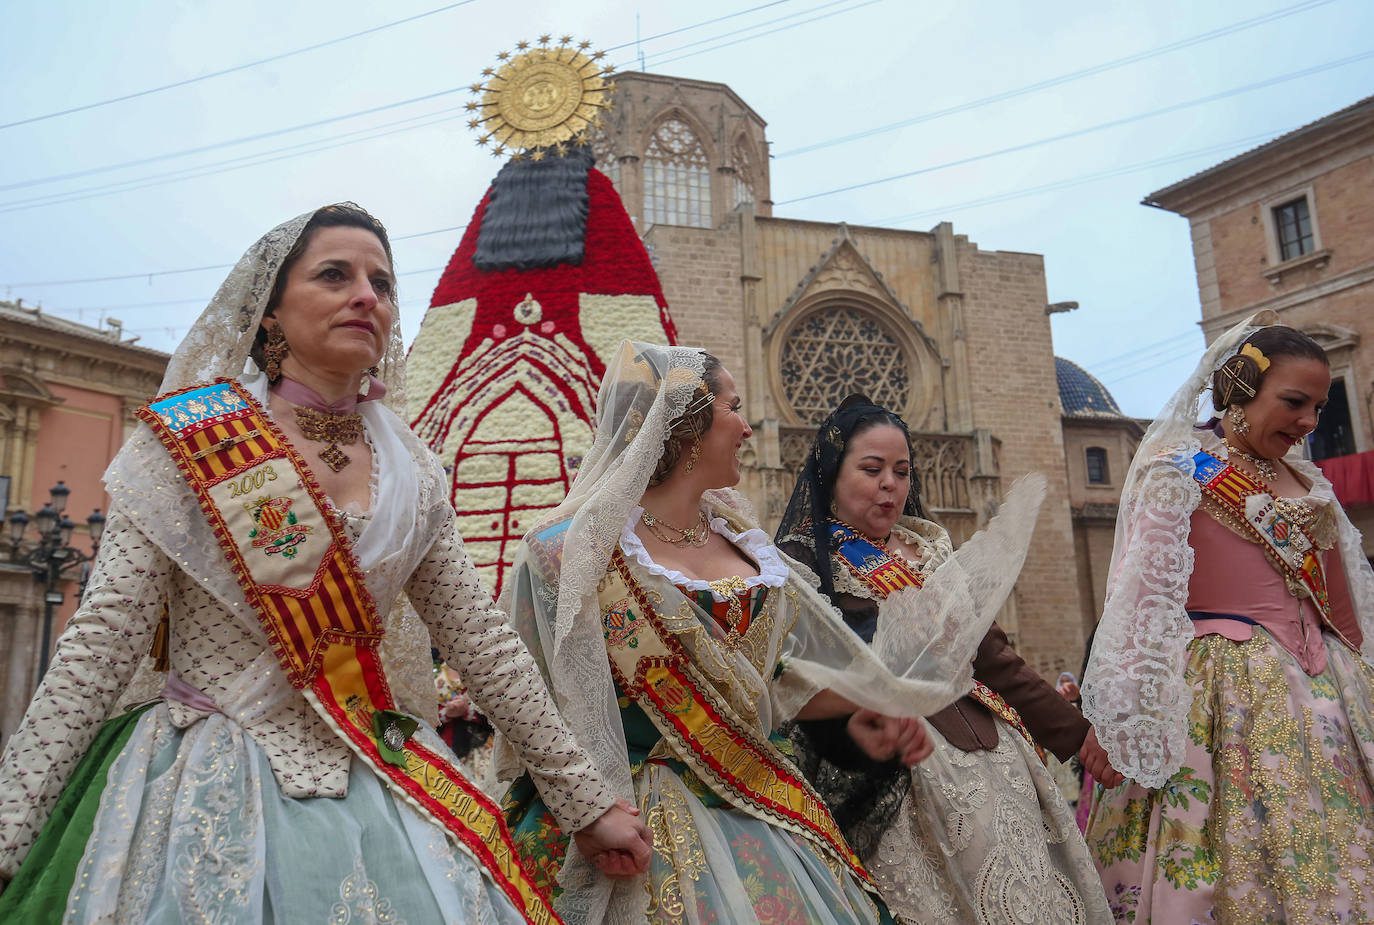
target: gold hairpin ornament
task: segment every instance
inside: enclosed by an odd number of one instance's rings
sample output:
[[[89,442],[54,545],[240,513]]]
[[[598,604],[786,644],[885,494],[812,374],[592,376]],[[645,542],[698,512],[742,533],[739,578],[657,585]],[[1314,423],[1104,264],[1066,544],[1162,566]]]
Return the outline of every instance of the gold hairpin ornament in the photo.
[[[1265,372],[1271,366],[1271,361],[1258,348],[1247,342],[1243,345],[1238,354],[1241,356],[1247,356],[1254,360],[1258,366],[1261,372]]]

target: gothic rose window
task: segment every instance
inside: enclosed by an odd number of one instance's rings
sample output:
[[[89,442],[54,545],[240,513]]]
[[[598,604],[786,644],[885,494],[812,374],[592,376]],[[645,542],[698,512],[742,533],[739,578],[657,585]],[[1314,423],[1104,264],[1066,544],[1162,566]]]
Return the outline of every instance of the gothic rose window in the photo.
[[[711,227],[711,179],[708,159],[702,144],[690,127],[680,119],[670,118],[659,124],[651,137],[644,159],[644,216],[646,223]]]
[[[905,350],[890,330],[871,312],[846,302],[832,302],[809,314],[790,331],[781,349],[779,373],[788,400],[800,421],[815,427],[847,396],[860,391],[872,400],[899,413],[906,412],[911,396],[911,370]]]

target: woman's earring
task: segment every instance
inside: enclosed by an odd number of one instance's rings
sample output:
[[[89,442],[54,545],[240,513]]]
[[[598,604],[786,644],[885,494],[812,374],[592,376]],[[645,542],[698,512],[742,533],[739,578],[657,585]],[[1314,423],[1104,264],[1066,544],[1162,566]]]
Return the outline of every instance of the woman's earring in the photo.
[[[701,440],[696,440],[692,444],[687,461],[683,470],[688,472],[693,471],[695,464],[699,461],[701,452]]]
[[[273,325],[268,329],[265,343],[263,349],[264,371],[270,383],[275,384],[282,377],[281,364],[290,353],[290,349],[280,325]]]
[[[1231,421],[1235,432],[1239,435],[1243,436],[1248,434],[1250,428],[1243,407],[1234,404],[1229,406],[1227,414]]]

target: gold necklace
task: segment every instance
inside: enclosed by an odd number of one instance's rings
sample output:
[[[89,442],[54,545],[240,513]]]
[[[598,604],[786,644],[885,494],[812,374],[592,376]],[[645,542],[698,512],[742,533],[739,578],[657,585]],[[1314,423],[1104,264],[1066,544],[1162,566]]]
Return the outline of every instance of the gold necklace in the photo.
[[[362,414],[356,412],[340,413],[299,406],[294,406],[296,424],[306,439],[329,444],[318,456],[336,473],[351,462],[351,458],[340,449],[338,444],[353,445],[363,434]]]
[[[1229,454],[1238,456],[1251,464],[1256,470],[1263,481],[1267,482],[1277,479],[1278,473],[1274,461],[1247,453],[1234,446],[1227,438],[1223,437],[1223,442]]]
[[[710,536],[709,524],[705,511],[699,511],[697,524],[685,528],[677,527],[651,514],[648,510],[644,508],[640,519],[653,536],[663,542],[685,548],[698,548],[706,544]],[[660,527],[678,534],[677,539],[661,532]]]

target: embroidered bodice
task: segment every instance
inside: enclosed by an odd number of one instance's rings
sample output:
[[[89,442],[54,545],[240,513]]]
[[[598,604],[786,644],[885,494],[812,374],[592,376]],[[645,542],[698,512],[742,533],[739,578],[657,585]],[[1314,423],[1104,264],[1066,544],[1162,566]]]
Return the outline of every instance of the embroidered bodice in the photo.
[[[1322,640],[1323,626],[1319,613],[1309,598],[1295,596],[1284,578],[1269,560],[1258,543],[1246,537],[1201,506],[1191,514],[1190,544],[1194,554],[1194,567],[1189,579],[1187,609],[1194,616],[1193,625],[1196,635],[1218,634],[1240,642],[1252,637],[1252,623],[1264,627],[1276,641],[1290,651],[1309,674],[1316,675],[1326,668],[1326,651]],[[1333,623],[1348,634],[1358,630],[1341,557],[1330,550],[1318,553],[1324,567]],[[1198,614],[1216,614],[1222,616],[1198,618]]]

